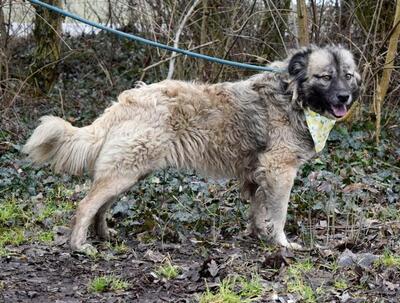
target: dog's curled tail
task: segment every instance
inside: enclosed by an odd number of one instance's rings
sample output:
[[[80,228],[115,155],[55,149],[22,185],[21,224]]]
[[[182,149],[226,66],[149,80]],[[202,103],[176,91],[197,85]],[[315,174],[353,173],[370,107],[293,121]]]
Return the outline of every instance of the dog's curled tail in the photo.
[[[99,129],[92,125],[80,128],[72,126],[70,123],[58,117],[52,116],[45,116],[40,119],[41,123],[35,130],[21,151],[29,155],[27,156],[36,164],[50,163],[53,169],[57,172],[64,172],[75,175],[81,175],[85,169],[92,170],[97,157],[103,144],[105,133],[104,129]]]

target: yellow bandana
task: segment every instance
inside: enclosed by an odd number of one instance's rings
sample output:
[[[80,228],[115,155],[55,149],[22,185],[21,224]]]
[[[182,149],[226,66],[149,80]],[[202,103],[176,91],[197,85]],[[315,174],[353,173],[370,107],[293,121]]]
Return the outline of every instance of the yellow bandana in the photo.
[[[308,126],[308,128],[314,142],[315,147],[315,151],[318,153],[323,149],[325,145],[330,132],[332,129],[336,121],[325,117],[317,113],[312,111],[307,108],[304,112],[305,112],[306,121]]]

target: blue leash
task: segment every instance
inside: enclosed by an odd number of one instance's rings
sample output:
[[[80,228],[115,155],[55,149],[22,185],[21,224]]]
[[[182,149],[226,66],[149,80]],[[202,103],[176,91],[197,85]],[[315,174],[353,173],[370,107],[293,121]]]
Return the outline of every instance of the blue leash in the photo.
[[[276,72],[277,73],[284,72],[284,70],[276,68],[242,63],[232,61],[214,57],[209,56],[198,53],[193,52],[186,50],[173,47],[150,40],[131,34],[126,33],[100,24],[83,18],[79,16],[61,9],[57,7],[43,2],[38,0],[28,0],[33,4],[35,4],[44,7],[57,13],[76,20],[86,24],[132,40],[149,45],[155,47],[172,51],[177,53],[181,53],[185,55],[206,60],[217,63],[231,66],[246,69],[250,69],[262,71]]]

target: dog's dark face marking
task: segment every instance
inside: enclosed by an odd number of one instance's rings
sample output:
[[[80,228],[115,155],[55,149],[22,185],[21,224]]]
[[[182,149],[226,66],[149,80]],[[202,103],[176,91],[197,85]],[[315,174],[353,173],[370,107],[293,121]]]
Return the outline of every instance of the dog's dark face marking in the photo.
[[[320,49],[315,49],[311,48],[303,50],[293,55],[289,63],[288,68],[289,74],[297,81],[299,98],[303,102],[303,106],[328,117],[341,118],[346,114],[351,105],[359,96],[361,78],[358,72],[352,55],[348,50],[337,47],[327,47]]]

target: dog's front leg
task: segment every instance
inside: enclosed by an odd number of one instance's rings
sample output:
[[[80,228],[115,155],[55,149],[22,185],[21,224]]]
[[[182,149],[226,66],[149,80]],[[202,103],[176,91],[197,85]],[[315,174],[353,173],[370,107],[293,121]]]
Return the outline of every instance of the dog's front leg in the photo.
[[[302,249],[301,245],[294,243],[290,243],[287,239],[284,230],[290,193],[296,173],[296,168],[289,166],[281,166],[279,162],[273,162],[261,167],[255,171],[255,180],[259,186],[251,198],[251,202],[250,217],[251,221],[250,226],[250,232],[254,235],[264,238],[272,239],[272,241],[279,245],[296,249]]]

